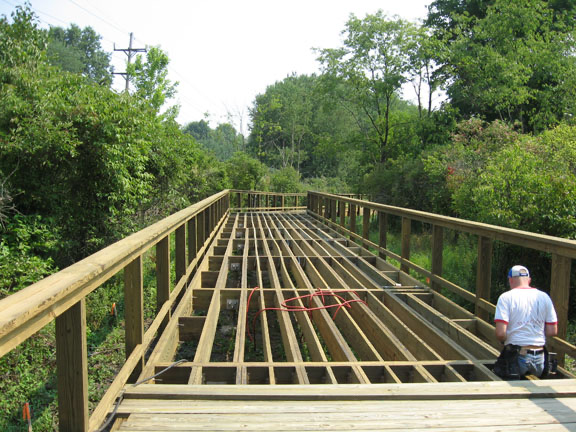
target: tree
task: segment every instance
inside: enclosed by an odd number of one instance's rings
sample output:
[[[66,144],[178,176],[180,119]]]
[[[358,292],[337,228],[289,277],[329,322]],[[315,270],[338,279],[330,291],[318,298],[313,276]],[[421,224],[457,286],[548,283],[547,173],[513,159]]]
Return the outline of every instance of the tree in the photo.
[[[286,167],[279,170],[274,171],[271,175],[270,182],[270,190],[275,192],[286,193],[298,193],[302,191],[302,186],[300,182],[300,175],[297,170],[292,167]]]
[[[445,44],[450,43],[444,69],[449,81],[447,91],[452,103],[465,116],[480,115],[488,120],[501,119],[512,123],[517,122],[524,131],[540,131],[563,120],[564,114],[573,112],[576,93],[576,59],[574,55],[573,20],[566,19],[571,8],[563,10],[557,5],[544,0],[527,0],[520,2],[512,2],[504,0],[493,0],[478,16],[450,14],[450,33],[443,35]]]
[[[508,135],[510,139],[504,144],[487,146],[492,150],[483,158],[482,169],[477,171],[477,175],[460,176],[460,180],[452,185],[454,204],[459,213],[466,218],[487,223],[567,238],[576,238],[576,175],[574,169],[576,165],[576,127],[563,125],[536,137],[524,135]]]
[[[362,20],[352,15],[346,24],[344,45],[340,48],[319,50],[320,54],[318,59],[322,64],[324,76],[329,79],[344,80],[354,91],[342,93],[343,100],[352,109],[358,109],[368,120],[373,132],[373,136],[378,145],[380,162],[385,162],[388,157],[388,143],[391,126],[390,115],[393,101],[397,98],[397,92],[406,81],[411,67],[411,59],[417,46],[415,36],[416,26],[401,19],[388,20],[381,10],[373,15],[368,15]]]
[[[168,69],[169,59],[166,53],[158,47],[152,47],[148,49],[145,61],[142,55],[137,55],[135,61],[127,65],[127,73],[135,88],[134,95],[138,98],[145,101],[156,113],[159,113],[165,102],[176,94],[176,89],[178,82],[172,83],[168,78]],[[176,117],[177,109],[173,107],[167,110],[168,116]]]
[[[422,118],[424,108],[426,108],[427,116],[431,116],[433,109],[432,105],[434,94],[440,87],[442,83],[442,77],[440,73],[441,68],[441,64],[437,59],[445,58],[442,54],[446,48],[438,39],[432,37],[428,28],[422,27],[416,30],[415,36],[417,40],[416,49],[411,52],[412,57],[410,61],[411,65],[411,80],[417,99],[419,117]],[[428,97],[425,105],[424,103],[424,97]]]
[[[204,120],[199,120],[201,121],[190,122],[183,128],[183,132],[187,133],[193,136],[198,142],[208,141],[209,138],[212,131],[210,127],[208,122]]]
[[[212,153],[219,161],[227,161],[233,156],[235,152],[240,151],[243,146],[244,137],[236,132],[236,130],[230,123],[223,123],[218,125],[215,129],[211,129],[208,122],[204,120],[188,123],[183,129],[184,132],[193,136],[204,149]]]
[[[110,54],[103,51],[100,42],[101,37],[90,27],[86,27],[81,29],[73,23],[67,30],[60,27],[51,27],[48,33],[48,42],[47,52],[50,63],[67,71],[75,73],[81,73],[95,82],[101,84],[109,86],[112,81],[110,58]]]
[[[314,112],[318,105],[314,103],[314,93],[317,80],[316,76],[297,76],[293,75],[268,87],[265,93],[257,96],[250,112],[252,123],[252,139],[256,141],[258,156],[271,166],[279,168],[295,167],[298,171],[309,155],[305,149],[312,147],[313,135],[311,130]]]
[[[261,180],[266,172],[266,168],[262,163],[242,152],[236,152],[233,156],[226,164],[227,173],[233,189],[246,190],[258,190]]]

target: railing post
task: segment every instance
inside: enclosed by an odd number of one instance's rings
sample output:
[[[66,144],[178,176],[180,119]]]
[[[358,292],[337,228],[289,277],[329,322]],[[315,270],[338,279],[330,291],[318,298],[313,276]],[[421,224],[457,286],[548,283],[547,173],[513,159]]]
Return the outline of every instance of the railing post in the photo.
[[[350,231],[355,234],[356,232],[356,205],[351,203],[350,208]],[[354,241],[355,241],[354,237],[350,235],[350,238]]]
[[[387,241],[388,219],[388,215],[383,212],[378,212],[379,234],[379,247],[383,249],[387,249]],[[387,259],[387,255],[381,251],[379,253],[379,257],[385,260]]]
[[[339,216],[340,220],[339,223],[341,227],[344,227],[345,223],[345,209],[346,205],[345,201],[341,200],[340,202],[339,200]]]
[[[242,196],[241,192],[237,192],[237,205],[239,212],[242,206]]]
[[[175,234],[175,265],[176,281],[180,281],[180,280],[186,273],[186,223],[176,229]]]
[[[480,236],[478,239],[478,247],[476,287],[476,298],[477,302],[475,306],[475,315],[481,319],[488,321],[489,319],[489,313],[485,310],[479,307],[478,300],[482,299],[490,301],[492,265],[493,243],[491,239]]]
[[[87,431],[89,418],[88,395],[88,377],[86,331],[86,319],[85,300],[83,299],[56,318],[56,330],[57,382],[58,397],[59,431]]]
[[[571,259],[554,253],[552,254],[551,273],[551,284],[550,295],[555,307],[558,317],[558,337],[565,339],[567,334],[567,328],[569,304],[570,283],[571,263]]]
[[[410,260],[410,248],[411,226],[411,219],[406,217],[402,217],[401,232],[401,257],[406,260]],[[406,264],[402,263],[400,269],[402,271],[409,274],[409,268]]]
[[[370,208],[364,206],[363,211],[363,226],[362,235],[364,240],[369,240],[370,222]],[[367,243],[363,242],[363,247],[368,247]]]
[[[188,239],[187,237],[188,255],[188,265],[195,259],[198,251],[197,240],[196,235],[197,237],[196,224],[196,217],[192,217],[187,223],[188,227],[187,226]]]
[[[431,247],[432,251],[431,264],[431,270],[432,274],[438,276],[442,276],[443,268],[443,228],[437,225],[433,225],[432,230],[432,242]],[[432,281],[430,285],[433,290],[439,292],[441,291],[441,286],[436,282]]]
[[[197,247],[197,251],[199,251],[204,246],[205,240],[204,234],[205,230],[204,223],[204,211],[202,211],[197,215],[196,220],[196,231]]]
[[[166,236],[156,244],[156,282],[157,286],[156,299],[156,309],[157,313],[161,309],[165,302],[169,300],[170,294],[170,255],[169,236]],[[167,318],[163,323],[163,327],[168,324],[169,316],[168,314]]]
[[[125,312],[125,354],[128,359],[135,347],[143,342],[144,331],[143,296],[143,282],[142,257],[140,255],[124,268],[124,290]],[[131,381],[135,380],[138,375],[142,372],[144,364],[143,356],[135,368],[133,373],[130,378]]]
[[[330,209],[330,213],[331,221],[335,223],[337,219],[337,212],[336,214],[337,203],[335,199],[332,199],[331,202]]]

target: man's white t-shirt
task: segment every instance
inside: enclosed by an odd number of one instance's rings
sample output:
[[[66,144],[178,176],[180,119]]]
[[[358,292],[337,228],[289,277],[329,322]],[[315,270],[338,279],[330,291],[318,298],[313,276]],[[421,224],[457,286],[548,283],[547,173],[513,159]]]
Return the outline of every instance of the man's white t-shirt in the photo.
[[[519,287],[510,290],[504,293],[499,297],[496,308],[495,317],[495,322],[503,322],[507,324],[507,338],[505,344],[512,344],[522,346],[544,346],[546,341],[545,334],[545,324],[557,324],[557,316],[550,297],[544,292],[532,287]]]

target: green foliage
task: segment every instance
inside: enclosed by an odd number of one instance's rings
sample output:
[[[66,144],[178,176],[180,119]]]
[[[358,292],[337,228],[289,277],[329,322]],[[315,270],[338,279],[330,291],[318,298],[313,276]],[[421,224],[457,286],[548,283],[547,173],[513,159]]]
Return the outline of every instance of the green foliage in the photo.
[[[52,253],[56,263],[63,266],[82,258],[154,219],[180,208],[227,185],[226,176],[222,167],[202,152],[190,136],[183,133],[170,115],[159,115],[158,111],[165,98],[171,95],[175,87],[165,80],[166,55],[156,48],[149,51],[149,63],[137,62],[135,71],[138,84],[135,96],[115,93],[82,76],[65,72],[49,65],[45,58],[43,33],[36,28],[32,14],[25,9],[17,9],[11,25],[6,18],[0,22],[0,32],[4,37],[0,42],[6,50],[1,52],[0,73],[0,96],[3,102],[0,107],[0,172],[9,174],[10,187],[14,207],[24,215],[40,214],[51,222],[59,236],[58,246],[60,250]]]
[[[342,101],[352,110],[365,118],[372,130],[368,138],[378,145],[378,162],[385,162],[389,156],[388,143],[389,139],[391,106],[402,84],[406,82],[411,66],[412,53],[417,49],[415,25],[400,19],[389,20],[381,10],[375,14],[366,16],[363,20],[352,15],[346,24],[344,46],[334,49],[322,49],[318,59],[322,64],[325,81],[344,81],[353,91],[341,95]]]
[[[127,65],[127,73],[130,78],[130,82],[134,85],[135,89],[134,95],[138,98],[143,100],[158,114],[166,101],[175,95],[178,83],[173,83],[167,78],[168,70],[169,58],[166,53],[158,47],[150,47],[147,52],[145,61],[142,55],[137,55],[135,61]],[[168,111],[168,116],[175,117],[177,113],[174,107]]]
[[[291,167],[286,167],[279,170],[273,171],[270,176],[270,190],[275,192],[288,193],[298,193],[302,191],[302,187],[300,181],[300,175],[297,170]]]
[[[3,270],[0,274],[0,298],[18,291],[52,273],[56,270],[52,259],[48,255],[54,249],[56,236],[42,221],[40,216],[28,216],[16,215],[9,218],[0,229],[0,266]]]
[[[576,154],[576,128],[572,126],[561,126],[536,138],[522,137],[487,154],[480,162],[483,166],[476,176],[467,176],[454,186],[454,205],[458,212],[467,218],[489,223],[567,238],[576,238]]]
[[[51,27],[48,33],[48,37],[49,41],[47,49],[48,58],[51,64],[59,67],[64,70],[75,73],[81,73],[95,82],[101,84],[108,86],[112,83],[112,79],[110,61],[110,54],[103,51],[100,42],[101,37],[90,27],[81,29],[73,23],[67,30],[60,27]]]
[[[331,193],[335,194],[340,193],[351,193],[351,189],[347,183],[339,177],[317,177],[315,178],[310,178],[303,181],[303,188],[307,191],[314,191]]]
[[[527,131],[541,131],[560,122],[566,113],[574,110],[576,71],[576,60],[574,56],[573,19],[565,19],[573,14],[573,5],[564,10],[556,10],[551,3],[545,0],[527,0],[520,2],[512,2],[505,0],[492,1],[477,15],[450,13],[451,29],[448,33],[440,33],[445,44],[449,46],[446,57],[440,60],[445,62],[444,71],[449,79],[448,93],[452,103],[466,116],[478,114],[489,120],[504,119],[511,123],[517,122]]]
[[[271,167],[277,168],[294,167],[299,170],[309,157],[306,149],[310,147],[314,140],[313,126],[314,112],[318,107],[318,103],[314,97],[317,78],[313,76],[297,76],[293,75],[268,87],[265,93],[257,96],[250,114],[252,121],[252,138],[255,142],[254,151],[261,160]]]
[[[221,161],[227,161],[238,151],[243,151],[245,146],[244,141],[244,136],[237,133],[234,127],[228,123],[219,124],[215,129],[211,129],[208,122],[202,120],[189,123],[181,130],[186,133],[192,135],[204,149],[214,154],[217,159]]]
[[[56,389],[56,364],[54,330],[55,325],[51,324],[6,355],[0,358],[0,390],[2,406],[0,413],[0,429],[4,431],[11,431],[15,432],[27,429],[27,423],[22,418],[22,409],[25,402],[30,402],[34,431],[45,432],[57,430],[56,414],[57,410]]]
[[[17,6],[11,15],[12,19],[11,24],[6,16],[0,16],[0,64],[5,65],[0,76],[1,80],[9,80],[11,75],[10,67],[20,66],[35,67],[37,63],[45,59],[46,36],[44,32],[37,28],[36,23],[37,19],[28,5],[24,6]]]
[[[230,180],[232,189],[247,190],[258,190],[260,187],[262,179],[266,172],[265,166],[257,160],[242,152],[236,152],[233,156],[226,164],[226,171]]]

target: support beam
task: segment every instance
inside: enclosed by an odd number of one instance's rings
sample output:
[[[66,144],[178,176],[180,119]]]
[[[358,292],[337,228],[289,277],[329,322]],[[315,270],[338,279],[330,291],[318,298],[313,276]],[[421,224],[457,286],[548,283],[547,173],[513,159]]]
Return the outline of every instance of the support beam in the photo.
[[[61,315],[56,318],[56,339],[58,394],[59,431],[87,431],[89,418],[88,403],[88,386],[85,301],[84,299],[74,305]]]

